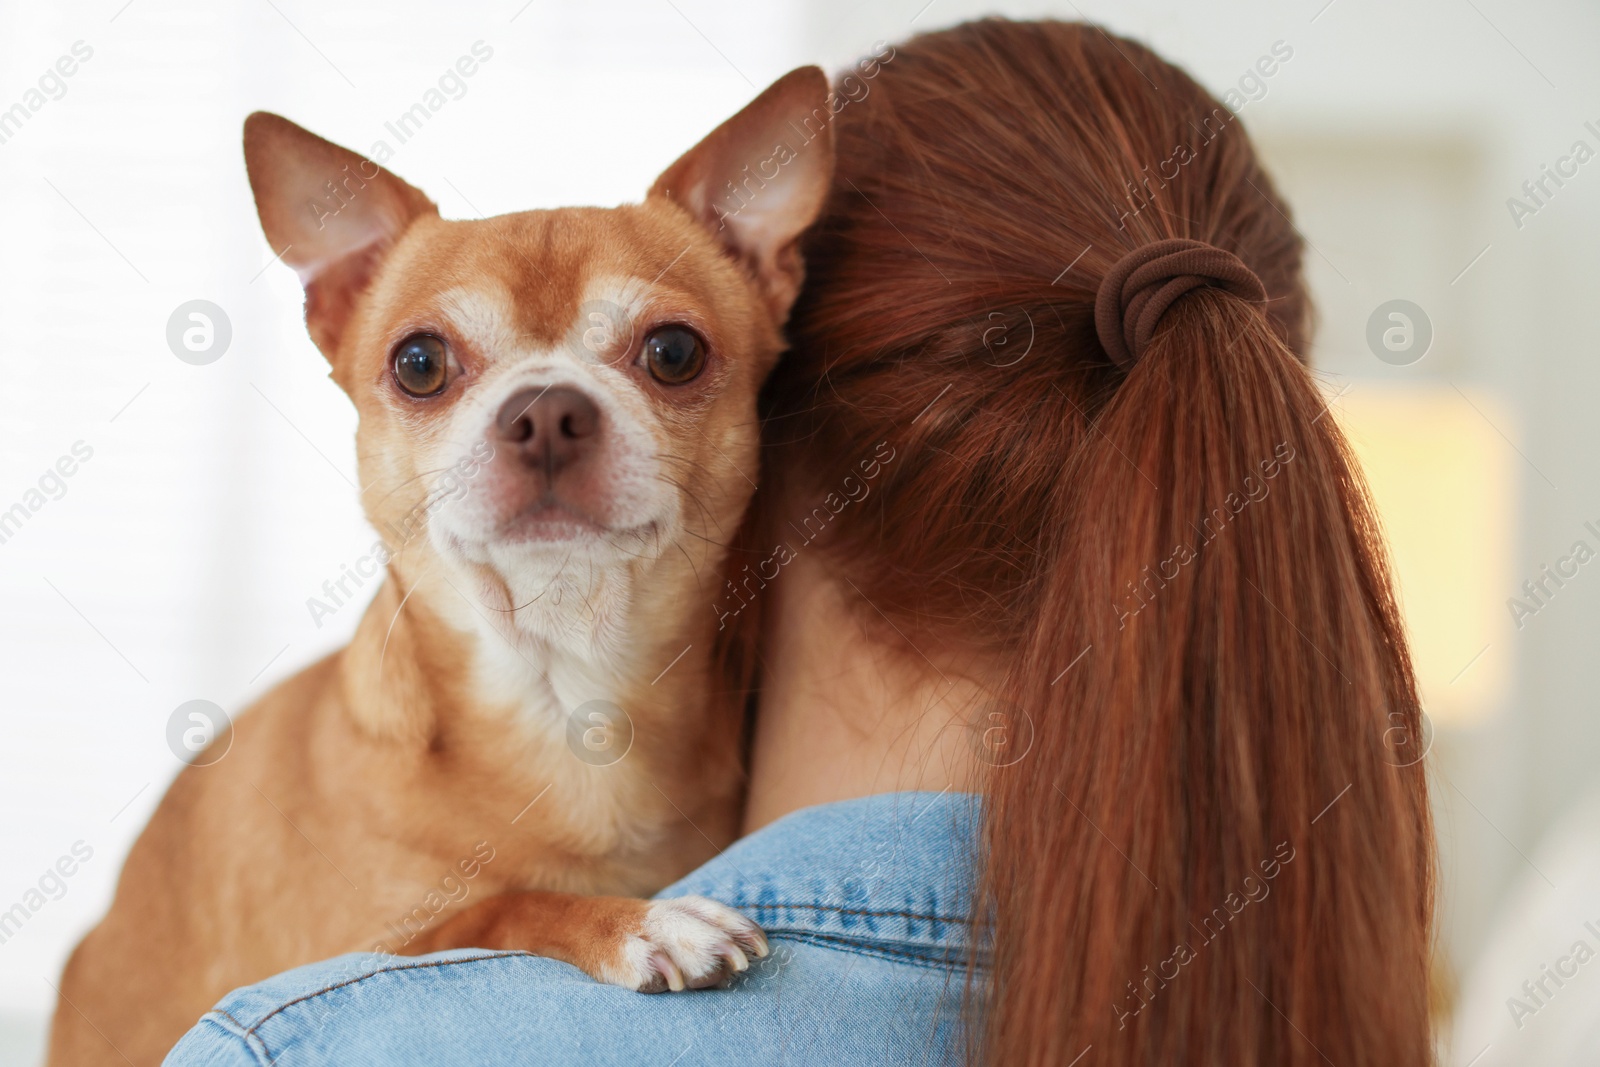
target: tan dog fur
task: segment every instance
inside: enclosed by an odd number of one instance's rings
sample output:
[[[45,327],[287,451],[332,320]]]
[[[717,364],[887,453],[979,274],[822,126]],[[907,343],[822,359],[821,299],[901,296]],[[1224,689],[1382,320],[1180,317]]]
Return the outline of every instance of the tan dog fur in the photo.
[[[741,712],[723,697],[711,663],[722,552],[751,494],[757,465],[756,392],[782,349],[781,326],[802,279],[795,239],[821,208],[833,167],[822,72],[807,67],[784,78],[665,172],[641,205],[536,211],[476,221],[444,221],[424,195],[379,168],[270,114],[250,117],[245,152],[266,236],[307,284],[307,326],[359,412],[358,449],[363,505],[393,554],[386,580],[347,647],[275,688],[236,720],[225,759],[182,771],[127,859],[110,912],[76,949],[63,975],[49,1064],[153,1064],[227,990],[320,958],[377,948],[406,953],[476,945],[525,949],[573,962],[598,978],[645,990],[711,983],[766,947],[755,926],[711,902],[649,905],[639,899],[695,867],[735,837],[741,790]],[[556,383],[591,392],[615,431],[615,468],[579,487],[592,528],[557,543],[486,534],[502,503],[522,491],[500,457],[485,462],[457,501],[434,499],[433,479],[487,436],[498,405],[517,387]],[[634,346],[658,323],[688,324],[706,340],[706,368],[691,383],[666,386],[649,377],[583,309],[596,300],[628,309]],[[398,341],[422,330],[444,339],[460,369],[441,395],[420,401],[398,391],[388,361]],[[568,716],[594,698],[625,708],[634,728],[631,750],[610,767],[586,764],[568,745]],[[443,876],[470,890],[435,911]],[[791,146],[771,178],[774,148]]]

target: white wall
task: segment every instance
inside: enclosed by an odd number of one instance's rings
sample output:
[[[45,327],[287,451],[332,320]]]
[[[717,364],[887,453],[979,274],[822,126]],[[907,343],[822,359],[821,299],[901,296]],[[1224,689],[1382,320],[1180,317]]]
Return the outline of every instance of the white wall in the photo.
[[[364,152],[478,40],[494,53],[418,134],[395,151],[390,167],[431,194],[448,217],[638,198],[661,168],[799,59],[794,4],[767,2],[756,10],[725,0],[551,4],[318,3],[296,0],[220,5],[198,0],[110,0],[84,5],[0,5],[0,108],[10,107],[77,40],[93,54],[0,150],[0,289],[9,341],[0,398],[0,511],[11,506],[80,439],[94,454],[0,551],[0,722],[0,911],[23,899],[48,867],[81,840],[94,854],[0,951],[0,1062],[22,1062],[67,950],[106,907],[122,857],[179,766],[164,740],[168,715],[182,702],[201,697],[232,711],[348,637],[359,606],[315,626],[304,602],[374,542],[359,513],[354,483],[353,411],[303,331],[299,285],[268,249],[256,222],[239,148],[240,123],[251,109],[271,109]],[[177,360],[164,339],[169,313],[195,297],[218,303],[233,323],[232,345],[218,362],[196,367]]]

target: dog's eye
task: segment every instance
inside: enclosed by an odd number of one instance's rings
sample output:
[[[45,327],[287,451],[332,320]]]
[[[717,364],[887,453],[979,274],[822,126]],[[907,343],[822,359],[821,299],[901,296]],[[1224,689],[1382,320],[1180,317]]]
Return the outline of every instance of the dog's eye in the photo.
[[[400,388],[412,396],[423,397],[435,395],[443,389],[446,383],[448,368],[448,351],[443,341],[432,335],[418,334],[407,338],[395,349],[392,359],[393,375]]]
[[[704,344],[698,336],[687,328],[679,326],[665,326],[654,331],[644,339],[643,358],[652,376],[666,384],[683,384],[695,378],[704,366],[706,356]]]

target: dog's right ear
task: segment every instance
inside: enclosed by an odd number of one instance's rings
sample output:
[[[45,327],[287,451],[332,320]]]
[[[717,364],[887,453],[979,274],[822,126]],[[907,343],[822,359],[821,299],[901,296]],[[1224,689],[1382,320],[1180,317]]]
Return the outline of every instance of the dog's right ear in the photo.
[[[335,360],[342,333],[361,294],[366,290],[385,252],[418,216],[437,213],[437,208],[424,194],[367,159],[321,138],[273,113],[255,112],[244,123],[244,150],[248,174],[265,236],[283,260],[296,270],[306,290],[306,318],[309,334],[331,363]]]
[[[812,65],[789,72],[677,160],[656,181],[648,194],[676,202],[710,232],[730,255],[745,265],[761,288],[776,322],[783,322],[803,284],[804,268],[799,251],[799,239],[820,213],[830,189],[834,166],[832,118],[835,111],[826,75]]]

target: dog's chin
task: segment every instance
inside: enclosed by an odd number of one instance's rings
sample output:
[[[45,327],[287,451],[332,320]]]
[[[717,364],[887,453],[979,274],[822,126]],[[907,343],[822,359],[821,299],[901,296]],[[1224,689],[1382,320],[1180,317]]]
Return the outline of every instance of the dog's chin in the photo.
[[[524,510],[503,522],[495,532],[492,540],[502,545],[569,550],[594,542],[605,542],[614,538],[616,531],[575,509],[559,503],[547,503]]]
[[[492,586],[503,585],[512,602],[519,604],[550,589],[610,582],[608,575],[634,570],[659,557],[675,526],[672,509],[640,509],[632,514],[598,514],[571,501],[552,496],[537,501],[501,502],[460,515],[442,511],[428,530],[435,549],[444,561],[476,574]],[[571,602],[559,595],[542,598],[553,604]]]
[[[519,561],[537,562],[538,567],[564,566],[585,559],[593,566],[640,560],[655,555],[665,520],[657,517],[636,523],[608,523],[561,501],[547,501],[518,511],[474,532],[439,529],[435,540],[444,553],[474,564],[518,566]]]

